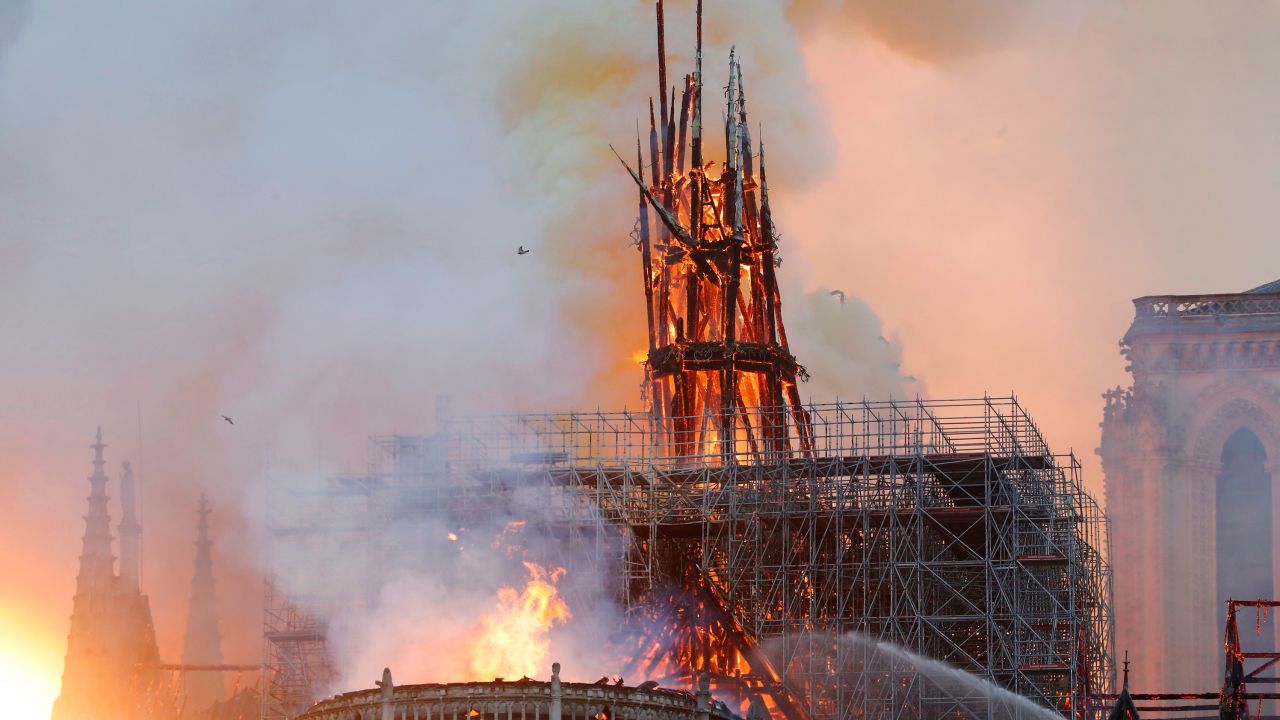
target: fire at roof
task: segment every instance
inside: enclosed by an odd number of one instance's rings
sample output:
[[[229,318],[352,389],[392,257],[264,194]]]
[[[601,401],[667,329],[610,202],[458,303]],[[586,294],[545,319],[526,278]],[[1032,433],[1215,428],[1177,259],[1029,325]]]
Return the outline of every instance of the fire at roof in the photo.
[[[763,129],[748,116],[751,53],[729,49],[726,76],[705,77],[703,0],[690,4],[689,65],[669,76],[666,3],[656,0],[656,94],[647,101],[647,131],[613,149],[617,184],[635,204],[634,233],[610,250],[631,279],[639,256],[634,356],[643,373],[639,409],[482,414],[438,397],[434,428],[423,434],[373,435],[364,471],[322,476],[273,466],[250,515],[264,527],[253,576],[264,567],[260,657],[224,659],[215,579],[214,506],[202,494],[196,507],[190,595],[180,662],[165,662],[142,569],[143,526],[133,468],[120,466],[120,521],[113,525],[103,432],[96,437],[56,720],[906,720],[921,718],[1149,719],[1215,712],[1225,720],[1274,717],[1278,635],[1270,625],[1280,564],[1274,551],[1271,458],[1280,452],[1280,395],[1263,375],[1280,366],[1280,284],[1231,295],[1145,297],[1123,345],[1134,385],[1106,394],[1101,450],[1117,533],[1083,483],[1081,460],[1054,448],[1016,395],[812,402],[801,395],[810,374],[788,336],[779,267],[785,244],[774,220],[787,210],[769,190]],[[1127,655],[1117,684],[1116,617],[1122,640],[1143,652],[1133,688]],[[1218,646],[1226,652],[1220,686],[1192,687],[1216,671]],[[789,137],[770,133],[769,157],[786,157]],[[1207,629],[1217,601],[1228,608],[1214,636]],[[539,258],[544,249],[525,239],[514,256]],[[216,417],[219,430],[239,427],[239,412]],[[1241,628],[1241,611],[1254,613],[1254,641]],[[824,300],[844,306],[845,291],[823,289]],[[1119,601],[1113,614],[1113,555]]]
[[[476,417],[441,411],[435,435],[374,437],[367,476],[334,478],[319,494],[283,494],[272,503],[274,573],[264,634],[270,659],[264,718],[291,718],[334,685],[340,675],[326,631],[345,612],[369,618],[374,635],[385,598],[346,594],[341,607],[286,589],[300,556],[326,556],[350,547],[380,547],[400,536],[447,527],[449,544],[471,535],[519,557],[531,575],[524,591],[504,587],[498,611],[457,642],[476,689],[498,672],[529,674],[546,663],[550,636],[586,622],[604,604],[616,609],[616,623],[588,640],[595,668],[662,687],[692,690],[701,678],[732,708],[789,720],[990,715],[1039,709],[1084,717],[1091,697],[1110,688],[1110,584],[1103,513],[1082,487],[1077,459],[1054,453],[1015,397],[804,404],[797,388],[807,373],[789,350],[775,270],[778,247],[762,146],[751,143],[742,60],[731,54],[724,113],[725,162],[717,171],[703,154],[702,14],[698,4],[695,64],[678,89],[667,84],[663,4],[657,3],[659,101],[650,118],[647,159],[638,137],[636,167],[619,157],[638,189],[637,233],[648,334],[644,411]],[[414,686],[382,697],[403,714],[433,694],[462,692],[459,686]],[[341,708],[374,708],[372,695],[358,692],[323,701],[307,717],[336,717]],[[360,588],[394,586],[395,562],[362,564]],[[494,648],[477,636],[521,637],[521,651],[478,670]],[[959,685],[930,670],[932,661],[969,673]],[[440,619],[425,617],[420,633],[438,632]],[[555,587],[574,578],[592,578],[586,587]]]

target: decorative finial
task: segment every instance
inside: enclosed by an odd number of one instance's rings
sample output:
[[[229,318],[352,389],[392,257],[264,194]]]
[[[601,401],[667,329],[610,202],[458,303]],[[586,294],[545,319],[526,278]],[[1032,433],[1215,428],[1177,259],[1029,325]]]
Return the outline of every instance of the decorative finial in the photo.
[[[1123,685],[1124,689],[1128,689],[1130,663],[1128,650],[1126,649],[1123,664]]]
[[[94,444],[90,446],[95,452],[94,464],[100,467],[104,464],[103,455],[103,451],[107,445],[103,443],[103,435],[101,426],[98,426],[96,430],[96,440]]]

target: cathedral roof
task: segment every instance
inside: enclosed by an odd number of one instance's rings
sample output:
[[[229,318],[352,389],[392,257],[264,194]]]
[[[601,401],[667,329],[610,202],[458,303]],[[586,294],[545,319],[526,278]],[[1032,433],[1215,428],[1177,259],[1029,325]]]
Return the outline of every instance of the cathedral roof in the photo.
[[[1257,294],[1280,293],[1280,279],[1278,279],[1246,291],[1245,294]]]

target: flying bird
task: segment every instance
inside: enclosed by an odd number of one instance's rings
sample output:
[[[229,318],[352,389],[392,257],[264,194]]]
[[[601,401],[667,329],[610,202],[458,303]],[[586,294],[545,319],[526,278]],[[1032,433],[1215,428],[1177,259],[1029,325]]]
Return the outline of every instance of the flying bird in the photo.
[[[221,418],[227,423],[231,425],[234,425],[234,421],[230,417],[225,415],[221,415]]]
[[[525,249],[522,245],[518,247],[517,252],[518,255],[523,255],[527,254],[532,251]]]
[[[840,304],[843,305],[845,302],[846,296],[844,291],[838,289],[830,291],[830,295],[834,297],[839,297]]]

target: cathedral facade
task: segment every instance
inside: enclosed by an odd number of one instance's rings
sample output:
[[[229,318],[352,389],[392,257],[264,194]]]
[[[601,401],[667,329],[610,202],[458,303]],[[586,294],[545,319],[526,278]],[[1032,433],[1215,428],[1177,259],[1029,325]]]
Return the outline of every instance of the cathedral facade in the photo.
[[[1183,692],[1213,690],[1220,684],[1225,600],[1280,597],[1276,526],[1280,490],[1275,487],[1274,459],[1280,456],[1280,281],[1242,293],[1187,296],[1155,296],[1135,299],[1135,319],[1121,342],[1133,383],[1106,393],[1100,452],[1105,477],[1106,509],[1112,521],[1111,554],[1113,565],[1117,651],[1129,651],[1136,659],[1133,682],[1139,692]],[[1261,641],[1275,648],[1274,631]]]

